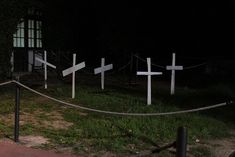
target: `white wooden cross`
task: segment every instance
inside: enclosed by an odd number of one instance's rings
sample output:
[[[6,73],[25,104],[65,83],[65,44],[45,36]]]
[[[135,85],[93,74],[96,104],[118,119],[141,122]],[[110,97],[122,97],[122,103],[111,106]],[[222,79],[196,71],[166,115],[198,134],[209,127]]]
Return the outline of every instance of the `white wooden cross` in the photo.
[[[56,69],[56,66],[51,64],[47,62],[47,53],[48,52],[44,51],[44,60],[41,59],[37,57],[35,59],[40,62],[44,64],[44,77],[45,89],[47,89],[47,66],[48,66],[52,68]]]
[[[148,80],[147,95],[147,105],[151,105],[151,75],[162,75],[162,72],[151,72],[151,58],[147,58],[147,62],[148,70],[147,72],[137,72],[137,75],[146,75],[148,76]]]
[[[64,77],[65,76],[66,76],[72,73],[72,98],[75,98],[75,73],[76,71],[81,69],[85,67],[85,62],[80,63],[76,65],[76,54],[73,54],[73,66],[65,70],[64,69],[62,73]]]
[[[94,74],[102,73],[101,74],[101,88],[103,91],[104,87],[104,72],[109,70],[113,69],[113,64],[110,64],[105,66],[105,59],[103,58],[101,58],[101,67],[95,68],[94,70]]]
[[[175,91],[175,70],[183,70],[183,66],[177,66],[175,65],[176,61],[175,53],[173,53],[172,56],[172,65],[170,66],[166,66],[167,71],[168,70],[171,70],[172,71],[171,78],[171,95],[174,95]]]

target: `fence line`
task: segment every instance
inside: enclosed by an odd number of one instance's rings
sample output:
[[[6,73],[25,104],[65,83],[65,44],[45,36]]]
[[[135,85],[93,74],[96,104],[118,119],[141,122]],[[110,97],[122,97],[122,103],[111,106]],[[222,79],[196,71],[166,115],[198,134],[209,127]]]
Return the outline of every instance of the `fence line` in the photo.
[[[121,71],[127,67],[127,66],[131,64],[131,59],[127,64],[119,68],[117,71]]]
[[[9,81],[8,81],[1,83],[0,82],[0,86],[2,86],[13,83],[15,81],[13,80]]]
[[[229,104],[233,103],[232,101],[221,103],[209,106],[192,109],[186,110],[177,111],[158,113],[133,113],[117,112],[107,111],[90,108],[78,105],[73,104],[71,103],[65,102],[56,98],[54,98],[52,97],[37,91],[17,81],[13,80],[12,81],[8,81],[0,84],[0,86],[5,85],[12,83],[15,83],[20,86],[36,94],[49,99],[56,102],[72,107],[88,111],[99,113],[107,114],[111,115],[128,116],[160,116],[171,115],[187,113],[195,112],[200,111],[211,109],[228,105]]]
[[[188,70],[196,68],[204,65],[208,63],[207,62],[203,62],[203,63],[198,64],[186,67],[184,67],[184,70]],[[151,65],[164,69],[166,69],[166,67],[164,66],[158,65],[154,63],[151,63]],[[136,58],[144,62],[146,62],[146,60],[136,55],[134,55]]]
[[[163,69],[167,69],[165,68],[167,67],[159,65],[152,63],[151,64],[152,65]],[[146,62],[146,60],[136,55],[134,55],[136,58],[144,62]]]
[[[185,67],[184,70],[187,70],[196,68],[207,64],[207,62],[205,62],[203,63],[191,66]]]

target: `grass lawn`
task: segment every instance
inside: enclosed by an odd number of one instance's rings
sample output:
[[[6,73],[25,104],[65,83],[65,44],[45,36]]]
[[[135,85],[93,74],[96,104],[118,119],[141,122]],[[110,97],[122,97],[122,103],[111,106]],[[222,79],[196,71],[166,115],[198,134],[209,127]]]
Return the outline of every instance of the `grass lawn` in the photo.
[[[46,149],[55,149],[58,151],[67,151],[84,156],[128,156],[132,155],[161,156],[168,157],[175,156],[171,151],[167,150],[163,151],[159,154],[151,154],[151,151],[158,145],[162,146],[174,141],[176,137],[176,131],[179,126],[184,126],[188,128],[188,141],[191,148],[188,153],[196,157],[203,156],[207,157],[212,156],[210,150],[201,146],[195,147],[197,139],[201,141],[205,141],[213,139],[222,139],[227,137],[231,137],[230,130],[234,130],[234,124],[235,118],[233,114],[235,108],[234,104],[209,111],[203,111],[194,113],[166,116],[149,117],[113,116],[79,110],[62,105],[22,89],[21,91],[20,114],[20,136],[31,135],[39,135],[49,139],[49,143],[39,147]],[[99,82],[91,83],[88,78],[77,77],[82,80],[77,84],[76,91],[76,98],[71,100],[71,85],[59,83],[49,84],[48,90],[44,90],[42,86],[32,88],[62,100],[83,106],[108,111],[146,113],[174,111],[199,107],[224,102],[234,95],[234,85],[218,84],[201,89],[194,89],[186,87],[176,88],[176,96],[170,96],[168,86],[158,81],[153,83],[152,106],[146,106],[146,88],[145,82],[135,86],[128,86],[127,84],[117,85],[107,79],[106,90],[100,91]],[[0,87],[0,133],[1,138],[7,136],[13,139],[14,119],[14,85],[4,87]]]

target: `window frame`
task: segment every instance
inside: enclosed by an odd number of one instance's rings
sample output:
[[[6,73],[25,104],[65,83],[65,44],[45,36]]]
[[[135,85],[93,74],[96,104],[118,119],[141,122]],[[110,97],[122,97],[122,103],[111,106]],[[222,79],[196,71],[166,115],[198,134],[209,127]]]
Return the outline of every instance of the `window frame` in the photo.
[[[25,30],[25,21],[24,19],[20,19],[20,21],[17,25],[16,30],[13,34],[13,47],[16,48],[25,48],[26,44],[25,46],[25,37],[26,39]]]
[[[12,42],[13,48],[17,48],[36,49],[43,49],[43,26],[42,13],[39,9],[31,8],[29,10],[28,8],[28,13],[26,17],[21,19],[20,20],[16,28],[16,32],[13,35],[13,40]],[[18,28],[23,29],[23,37],[19,36],[18,38],[17,34],[19,30],[20,29]],[[24,27],[18,27],[18,25],[22,22],[24,23]],[[19,38],[21,39],[20,42],[21,42],[19,45],[18,42]],[[40,26],[38,27],[37,28],[37,23],[40,23]],[[29,24],[29,22],[30,20],[31,24]],[[21,33],[21,30],[20,31]],[[21,45],[22,44],[22,47]]]

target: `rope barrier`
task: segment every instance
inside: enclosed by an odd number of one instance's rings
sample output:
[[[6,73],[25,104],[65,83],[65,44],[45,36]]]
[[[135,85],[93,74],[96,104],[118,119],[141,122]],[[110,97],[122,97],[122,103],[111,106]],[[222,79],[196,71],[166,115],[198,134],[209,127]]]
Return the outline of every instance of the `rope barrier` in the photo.
[[[2,86],[13,83],[14,81],[12,79],[11,81],[7,81],[7,82],[0,83],[0,86]]]
[[[206,64],[206,62],[199,64],[187,67],[184,68],[184,70],[187,70],[196,68],[202,66]]]
[[[115,71],[113,71],[107,74],[114,74],[123,70],[129,65],[130,65],[131,61],[130,59],[127,63],[127,64],[124,65]]]
[[[193,69],[204,65],[208,62],[204,62],[199,64],[186,67],[184,67],[184,71],[185,70]],[[167,67],[159,65],[152,63],[151,64],[152,65],[163,69],[167,69],[165,68]],[[146,60],[138,56],[134,55],[136,58],[144,62],[146,62]]]
[[[127,64],[118,69],[117,71],[122,71],[124,69],[129,65],[130,65],[131,61],[131,59]]]
[[[167,69],[165,68],[167,67],[159,65],[152,63],[151,64],[152,65],[163,69]],[[146,62],[146,60],[136,55],[134,55],[136,58],[144,62]]]
[[[228,102],[221,103],[209,106],[192,109],[186,110],[177,111],[158,113],[133,113],[117,112],[107,111],[90,108],[66,102],[63,101],[52,97],[37,91],[17,81],[13,80],[11,81],[5,82],[0,84],[0,85],[4,85],[12,83],[15,83],[20,86],[32,92],[41,96],[49,99],[56,102],[72,107],[88,111],[99,113],[114,115],[125,116],[158,116],[171,115],[187,113],[195,112],[200,111],[211,109],[228,105],[229,104],[233,103],[232,101]]]

